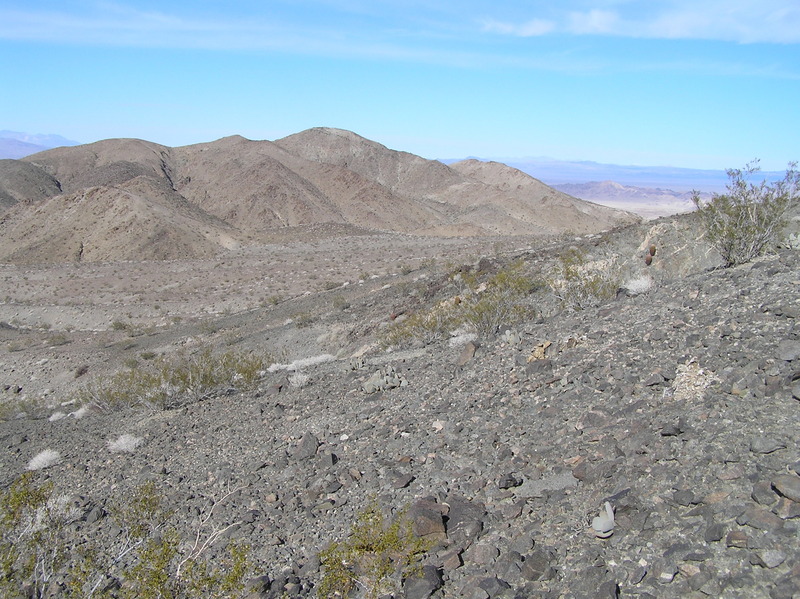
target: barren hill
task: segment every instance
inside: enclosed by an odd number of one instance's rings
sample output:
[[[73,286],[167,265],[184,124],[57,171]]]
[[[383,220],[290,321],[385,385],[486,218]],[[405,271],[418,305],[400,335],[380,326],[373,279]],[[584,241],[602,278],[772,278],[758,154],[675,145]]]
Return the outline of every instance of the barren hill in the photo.
[[[563,232],[592,233],[637,220],[626,212],[593,205],[560,193],[519,171],[497,164],[464,163],[451,167],[404,152],[395,151],[346,130],[315,128],[270,143],[233,136],[208,143],[172,148],[137,139],[113,139],[80,146],[58,148],[0,165],[0,201],[7,209],[0,219],[0,261],[37,262],[155,259],[200,257],[244,243],[259,243],[278,229],[329,223],[375,230],[438,236],[550,235]]]

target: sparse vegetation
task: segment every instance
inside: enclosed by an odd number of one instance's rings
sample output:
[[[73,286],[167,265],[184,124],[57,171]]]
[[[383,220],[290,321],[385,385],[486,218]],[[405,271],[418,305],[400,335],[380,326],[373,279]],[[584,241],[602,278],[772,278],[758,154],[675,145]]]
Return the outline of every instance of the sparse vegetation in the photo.
[[[800,199],[800,173],[797,169],[797,163],[790,163],[783,180],[770,184],[765,181],[755,184],[749,180],[760,170],[757,160],[742,169],[731,169],[726,172],[730,180],[725,194],[714,194],[710,202],[702,202],[697,191],[693,193],[692,199],[703,222],[707,239],[719,252],[727,268],[749,262],[760,255],[780,238],[789,204]]]
[[[47,339],[47,344],[51,347],[62,346],[70,343],[71,341],[68,336],[62,333],[58,333],[51,336]]]
[[[93,539],[82,540],[65,534],[65,529],[83,515],[68,494],[55,494],[51,483],[37,484],[31,472],[16,479],[0,496],[0,590],[4,597],[42,597],[51,582],[58,578],[64,587],[66,597],[108,599],[203,597],[224,598],[240,596],[247,576],[252,567],[249,561],[249,547],[242,545],[228,544],[229,557],[212,566],[205,555],[211,544],[232,525],[219,525],[208,532],[207,527],[219,502],[213,502],[201,515],[201,521],[193,535],[194,543],[185,547],[177,528],[168,524],[173,514],[163,506],[162,498],[152,481],[140,486],[122,502],[112,504],[108,512],[114,524],[121,531],[113,545],[100,548]]]
[[[343,295],[337,293],[332,299],[332,307],[337,310],[345,310],[350,307],[350,303],[348,301]]]
[[[457,272],[451,278],[458,291],[457,296],[441,302],[431,308],[415,312],[406,318],[389,326],[385,332],[382,341],[385,346],[400,345],[412,340],[428,343],[442,339],[458,328],[467,327],[482,335],[491,335],[496,333],[499,326],[513,324],[534,316],[535,312],[526,300],[536,287],[533,281],[527,276],[522,262],[515,262],[482,281],[473,274]]]
[[[652,278],[645,275],[641,275],[628,280],[621,286],[633,295],[640,295],[648,293],[653,288],[654,282]]]
[[[29,462],[27,466],[27,470],[32,471],[44,469],[54,465],[61,461],[61,456],[59,452],[51,449],[46,449],[35,455]]]
[[[41,597],[48,584],[65,564],[69,556],[69,549],[63,540],[62,532],[66,525],[77,519],[78,515],[67,495],[54,495],[51,484],[34,485],[32,472],[19,477],[11,486],[0,495],[0,590],[4,597]]]
[[[138,446],[142,443],[143,439],[130,434],[122,434],[117,439],[108,441],[107,446],[110,452],[115,453],[131,453],[135,451]]]
[[[42,416],[46,408],[45,401],[40,398],[28,397],[16,397],[4,400],[0,404],[0,421],[6,421],[21,417],[30,418],[37,418]]]
[[[309,326],[314,323],[314,318],[312,314],[308,312],[303,311],[299,312],[296,312],[291,315],[291,318],[294,324],[299,328],[304,328]]]
[[[116,320],[111,323],[111,329],[115,331],[125,331],[131,328],[131,324],[118,320]]]
[[[548,280],[548,284],[555,296],[566,310],[580,310],[596,306],[615,297],[620,285],[620,278],[612,261],[599,261],[589,262],[584,252],[575,248],[571,248],[560,256],[558,262],[553,269]]]
[[[346,597],[356,588],[363,589],[366,598],[373,599],[392,590],[395,574],[408,574],[430,548],[428,543],[413,533],[412,526],[403,510],[388,524],[378,504],[374,502],[358,515],[346,541],[333,543],[320,553],[320,561],[325,573],[318,589],[318,596],[322,599]]]
[[[230,386],[245,390],[255,385],[271,362],[270,356],[231,351],[216,353],[207,348],[193,354],[180,354],[174,357],[156,359],[135,368],[119,371],[108,379],[94,382],[85,386],[77,395],[78,402],[107,410],[122,407],[142,406],[152,409],[161,409],[198,400],[217,389]]]
[[[483,292],[474,294],[469,300],[465,302],[464,313],[465,320],[480,334],[484,335],[496,333],[499,326],[504,325],[510,325],[535,316],[534,310],[522,301],[534,290],[534,283],[524,274],[524,265],[521,261],[514,263],[498,272],[489,279]]]

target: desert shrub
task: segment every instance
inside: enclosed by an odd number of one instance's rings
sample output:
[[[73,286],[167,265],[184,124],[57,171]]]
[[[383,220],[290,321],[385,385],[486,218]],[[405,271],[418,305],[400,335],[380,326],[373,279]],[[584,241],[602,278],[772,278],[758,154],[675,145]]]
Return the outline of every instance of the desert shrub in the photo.
[[[111,329],[117,331],[125,331],[131,328],[130,324],[120,320],[114,320],[111,324]]]
[[[332,305],[334,309],[339,310],[345,310],[350,307],[350,304],[346,298],[340,294],[336,294],[332,299]]]
[[[783,180],[770,184],[765,181],[756,184],[747,180],[760,171],[757,160],[742,169],[731,169],[726,172],[730,180],[725,194],[714,194],[709,202],[705,202],[700,199],[698,192],[693,192],[692,200],[696,207],[702,221],[707,239],[719,251],[726,267],[747,263],[762,254],[772,244],[779,240],[784,226],[786,213],[791,203],[800,199],[800,172],[796,171],[797,163],[790,163]]]
[[[71,341],[66,335],[62,333],[58,333],[51,336],[46,341],[48,345],[52,347],[61,346],[65,345],[70,343]]]
[[[48,412],[47,403],[42,398],[28,397],[15,397],[0,401],[0,421],[7,421],[20,418],[41,418]]]
[[[61,461],[61,456],[59,452],[51,449],[46,449],[35,455],[29,462],[26,468],[27,470],[32,471],[44,469],[54,465]]]
[[[298,328],[302,328],[309,327],[314,322],[314,318],[312,314],[308,312],[302,311],[300,312],[296,312],[291,315],[291,319]]]
[[[109,440],[107,443],[108,450],[113,453],[123,453],[121,452],[131,453],[135,451],[138,446],[142,443],[143,439],[130,434],[124,434],[113,440]]]
[[[524,267],[522,262],[516,262],[490,277],[483,292],[471,296],[464,304],[464,319],[469,324],[480,334],[494,334],[500,325],[513,324],[534,316],[534,310],[521,301],[533,292],[534,284],[524,273]]]
[[[45,589],[67,562],[70,552],[63,540],[64,527],[78,519],[80,512],[72,505],[70,496],[53,494],[52,485],[46,484],[40,486],[34,485],[32,473],[27,473],[16,480],[0,497],[0,589],[3,597],[43,596]]]
[[[506,324],[510,325],[534,316],[534,311],[526,301],[535,288],[534,282],[526,276],[524,263],[520,261],[509,265],[484,280],[472,273],[457,272],[452,275],[451,279],[459,295],[452,299],[441,302],[433,307],[415,312],[404,320],[390,325],[383,334],[382,341],[384,346],[399,345],[414,340],[429,343],[442,339],[456,329],[467,327],[482,335],[495,334],[499,326]]]
[[[113,409],[119,407],[143,406],[153,409],[162,409],[201,399],[216,390],[229,386],[244,389],[252,388],[262,376],[270,362],[270,356],[231,351],[216,354],[207,348],[192,355],[181,354],[171,358],[163,357],[149,362],[134,370],[122,370],[107,379],[91,383],[82,388],[77,397],[80,403],[92,405],[101,409]]]
[[[557,263],[551,272],[548,282],[553,294],[561,303],[564,308],[570,310],[580,310],[596,306],[610,299],[614,298],[620,286],[620,279],[612,262],[604,261],[588,262],[584,252],[576,248],[571,248],[560,256]]]
[[[27,345],[19,341],[10,341],[7,345],[7,351],[11,353],[16,352],[22,351],[27,349]]]
[[[640,295],[648,293],[653,287],[654,283],[653,279],[645,275],[632,278],[626,281],[622,286],[625,289],[632,295]]]
[[[399,346],[414,340],[420,341],[425,344],[437,341],[448,335],[450,331],[458,327],[461,322],[456,305],[452,302],[443,302],[429,309],[417,311],[401,321],[393,323],[386,328],[382,335],[381,341],[384,346]]]
[[[207,558],[206,551],[230,525],[206,530],[217,503],[201,514],[201,524],[189,536],[195,540],[187,546],[176,528],[168,524],[173,514],[164,507],[161,496],[152,482],[140,486],[121,502],[110,505],[109,520],[121,531],[108,546],[99,546],[94,538],[84,539],[70,532],[70,525],[80,519],[82,512],[68,495],[54,493],[51,483],[36,484],[33,473],[27,473],[19,478],[0,494],[0,594],[4,597],[41,597],[46,595],[50,583],[56,579],[63,584],[65,597],[107,599],[203,597],[225,598],[241,596],[247,575],[252,571],[248,546],[228,544],[228,557]]]
[[[318,589],[318,596],[323,599],[334,597],[347,597],[351,591],[357,587],[363,589],[366,597],[373,599],[391,590],[394,575],[406,573],[418,563],[430,547],[428,543],[414,534],[411,523],[403,510],[391,522],[387,522],[379,506],[374,503],[361,512],[352,527],[349,536],[345,541],[333,543],[320,553],[320,561],[325,573]]]

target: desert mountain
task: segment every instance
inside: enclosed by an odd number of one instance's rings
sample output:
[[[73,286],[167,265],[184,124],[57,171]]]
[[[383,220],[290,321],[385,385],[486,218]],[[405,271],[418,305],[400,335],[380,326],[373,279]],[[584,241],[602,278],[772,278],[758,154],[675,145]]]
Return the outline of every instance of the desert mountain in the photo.
[[[631,213],[589,204],[553,189],[515,169],[500,164],[469,161],[449,166],[404,152],[395,151],[347,131],[317,127],[270,143],[233,136],[208,143],[172,148],[136,139],[113,139],[80,146],[56,148],[15,161],[0,162],[0,207],[7,208],[0,218],[0,260],[15,262],[55,262],[69,260],[167,259],[205,256],[237,244],[257,242],[276,229],[325,223],[356,226],[365,229],[438,236],[550,235],[563,232],[592,233],[637,220]]]
[[[52,148],[63,146],[74,146],[79,143],[57,135],[51,134],[30,134],[16,131],[2,130],[0,133],[0,159],[16,159]]]

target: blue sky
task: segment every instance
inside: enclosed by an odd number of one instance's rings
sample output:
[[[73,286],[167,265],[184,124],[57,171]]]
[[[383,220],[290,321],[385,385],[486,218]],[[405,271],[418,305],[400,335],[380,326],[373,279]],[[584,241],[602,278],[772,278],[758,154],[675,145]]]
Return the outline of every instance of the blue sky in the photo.
[[[417,0],[79,1],[0,1],[0,128],[31,133],[55,133],[84,143],[112,137],[136,137],[172,146],[209,141],[236,133],[252,139],[274,139],[318,125],[349,129],[391,147],[431,158],[542,156],[623,164],[718,168],[739,167],[758,157],[764,170],[783,170],[789,160],[800,160],[800,0],[511,0],[506,2]]]

